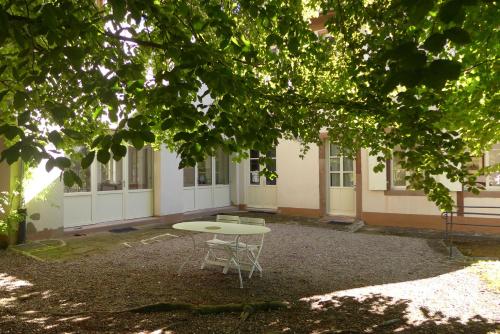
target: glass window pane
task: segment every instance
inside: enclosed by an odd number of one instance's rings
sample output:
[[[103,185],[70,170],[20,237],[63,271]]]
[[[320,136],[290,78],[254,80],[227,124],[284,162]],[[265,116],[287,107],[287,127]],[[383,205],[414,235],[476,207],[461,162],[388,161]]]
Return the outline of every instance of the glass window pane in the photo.
[[[270,171],[276,171],[276,161],[274,158],[273,160],[266,163],[266,168]],[[276,185],[277,183],[277,178],[275,178],[271,179],[266,177],[266,185]]]
[[[343,187],[353,187],[354,185],[354,174],[352,173],[343,173]]]
[[[259,155],[260,157],[259,151],[255,150],[250,150],[250,158],[259,158]]]
[[[335,156],[339,156],[340,155],[340,151],[338,145],[332,144],[330,144],[330,155],[331,157]]]
[[[207,186],[212,185],[212,157],[211,156],[207,157],[206,157],[204,161],[200,162],[197,164],[198,172],[198,185],[201,186]]]
[[[330,186],[335,187],[339,187],[340,185],[340,173],[330,173]]]
[[[343,171],[353,171],[353,160],[349,158],[345,157],[343,157]]]
[[[129,147],[128,152],[128,172],[129,176],[128,185],[128,189],[152,189],[153,183],[152,156],[152,149],[149,147],[145,147],[140,150],[138,150],[132,147]]]
[[[396,156],[394,156],[392,162],[393,160],[392,167],[392,184],[393,186],[402,187],[406,186],[406,179],[405,181],[406,172],[401,166],[400,162],[400,158]]]
[[[194,167],[186,167],[182,169],[184,170],[183,171],[184,177],[183,175],[184,182],[183,186],[186,187],[191,187],[195,186],[195,171]]]
[[[82,181],[82,187],[75,183],[72,187],[64,187],[64,193],[83,192],[91,192],[91,166],[84,170],[81,166],[80,162],[81,158],[85,156],[88,152],[85,148],[81,147],[75,149],[76,153],[75,156],[70,157],[72,164],[70,168],[74,172],[79,176]]]
[[[259,171],[251,171],[250,174],[250,184],[255,185],[259,185],[260,183],[260,178]]]
[[[496,144],[496,146],[495,144],[490,152],[489,150],[489,158],[488,165],[491,166],[500,163],[500,144]],[[488,185],[497,187],[500,186],[500,172],[496,172],[489,175],[488,180]]]
[[[250,171],[260,171],[260,169],[259,160],[257,159],[251,159],[250,162]]]
[[[269,150],[266,155],[266,157],[271,158],[275,158],[276,156],[276,149],[271,149],[273,150]]]
[[[103,191],[122,190],[123,173],[122,162],[124,160],[116,161],[111,159],[106,165],[99,163],[97,170],[97,183],[98,191]]]
[[[330,171],[340,171],[340,158],[336,157],[337,158],[330,158]]]
[[[220,148],[216,153],[215,158],[215,166],[216,180],[216,184],[226,185],[229,184],[229,155],[221,150]]]

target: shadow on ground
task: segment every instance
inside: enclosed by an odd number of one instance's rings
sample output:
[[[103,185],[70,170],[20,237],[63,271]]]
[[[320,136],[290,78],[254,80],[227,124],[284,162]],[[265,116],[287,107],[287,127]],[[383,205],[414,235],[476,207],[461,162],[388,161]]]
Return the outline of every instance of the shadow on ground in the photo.
[[[371,295],[361,299],[349,296],[325,298],[312,298],[307,301],[294,301],[288,309],[276,311],[260,311],[243,316],[237,313],[202,315],[179,311],[145,314],[138,314],[130,312],[106,313],[90,312],[74,315],[54,315],[45,310],[28,310],[22,313],[11,312],[5,305],[0,307],[0,328],[2,333],[59,333],[64,332],[87,333],[101,332],[110,333],[171,333],[266,333],[270,334],[285,333],[346,334],[369,333],[454,333],[481,334],[494,333],[500,329],[499,323],[495,323],[478,315],[466,319],[448,318],[438,311],[434,313],[425,308],[420,309],[421,319],[415,322],[408,318],[409,301],[378,295]],[[11,298],[22,298],[23,295],[18,292],[11,292]]]

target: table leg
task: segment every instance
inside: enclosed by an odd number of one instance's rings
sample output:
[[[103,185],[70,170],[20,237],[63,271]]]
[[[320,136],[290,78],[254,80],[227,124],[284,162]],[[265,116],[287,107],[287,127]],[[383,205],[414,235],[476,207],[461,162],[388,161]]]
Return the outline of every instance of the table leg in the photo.
[[[184,267],[187,263],[196,253],[196,243],[194,237],[194,235],[190,234],[191,240],[192,238],[193,246],[193,250],[192,252],[184,262],[183,262],[178,271],[178,275],[180,276],[182,272]]]
[[[243,288],[243,283],[242,278],[241,269],[238,256],[238,252],[239,238],[240,237],[239,234],[236,238],[236,243],[235,250],[236,248],[235,256],[236,254],[235,260],[236,266],[237,266],[240,283],[240,288]]]

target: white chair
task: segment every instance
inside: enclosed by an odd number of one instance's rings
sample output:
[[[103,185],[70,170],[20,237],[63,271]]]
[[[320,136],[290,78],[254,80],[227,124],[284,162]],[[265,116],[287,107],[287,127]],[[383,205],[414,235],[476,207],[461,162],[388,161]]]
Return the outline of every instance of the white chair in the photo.
[[[236,239],[230,240],[226,240],[219,238],[217,234],[214,234],[212,239],[205,241],[205,248],[207,249],[207,253],[201,265],[201,269],[204,269],[205,265],[209,264],[225,266],[230,259],[225,258],[218,256],[217,251],[224,251],[224,254],[227,254],[229,249],[228,248],[230,244],[234,243]],[[236,216],[226,215],[217,215],[216,221],[220,223],[233,223],[240,224],[240,217]]]
[[[239,259],[242,255],[247,258],[238,261],[242,270],[249,270],[249,278],[251,278],[255,270],[259,271],[261,278],[263,270],[258,260],[263,246],[264,240],[264,234],[262,234],[257,241],[258,242],[252,243],[237,241],[239,243],[233,242],[229,245],[231,248],[233,254]],[[240,223],[241,224],[265,226],[265,221],[263,218],[239,217]],[[232,264],[234,264],[233,259],[228,259],[226,265],[223,270],[223,273],[227,273]],[[244,261],[247,259],[249,261]]]

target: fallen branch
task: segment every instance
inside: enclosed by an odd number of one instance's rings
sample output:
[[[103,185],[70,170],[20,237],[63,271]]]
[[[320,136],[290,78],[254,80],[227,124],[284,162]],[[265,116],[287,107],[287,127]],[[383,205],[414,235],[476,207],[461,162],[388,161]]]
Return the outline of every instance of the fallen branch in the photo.
[[[92,313],[103,313],[107,314],[120,313],[139,313],[143,314],[163,312],[180,311],[187,311],[196,314],[213,314],[235,312],[241,312],[241,317],[243,321],[252,313],[259,311],[267,311],[281,309],[289,307],[289,303],[277,301],[264,301],[266,302],[244,303],[238,304],[234,303],[210,305],[198,305],[186,303],[160,303],[120,310],[113,310],[107,311],[103,310],[69,313],[42,312],[55,316],[79,316]]]

